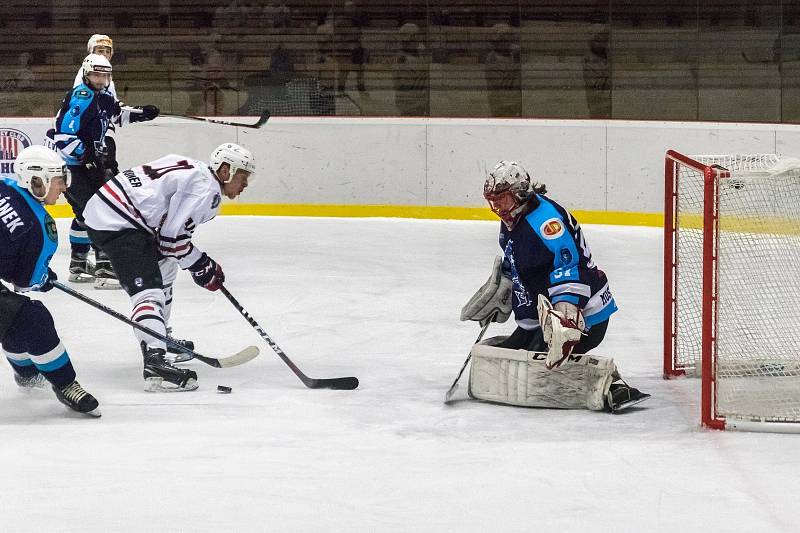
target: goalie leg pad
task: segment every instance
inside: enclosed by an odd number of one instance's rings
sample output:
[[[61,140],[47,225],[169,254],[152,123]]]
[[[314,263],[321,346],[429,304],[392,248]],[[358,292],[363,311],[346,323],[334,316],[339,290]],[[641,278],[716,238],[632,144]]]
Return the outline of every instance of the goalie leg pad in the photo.
[[[469,395],[477,399],[518,406],[569,409],[584,408],[597,411],[605,410],[607,395],[616,372],[616,367],[612,358],[592,355],[577,355],[571,360],[552,370],[545,367],[546,354],[542,352],[533,352],[522,350],[513,350],[477,343],[471,350],[472,362],[469,383]]]

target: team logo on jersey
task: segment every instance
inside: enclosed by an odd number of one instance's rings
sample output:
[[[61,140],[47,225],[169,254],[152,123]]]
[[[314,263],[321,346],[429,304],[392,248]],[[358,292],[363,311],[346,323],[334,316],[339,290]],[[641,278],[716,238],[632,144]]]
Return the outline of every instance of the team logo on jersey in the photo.
[[[212,204],[210,208],[215,209],[219,206],[221,202],[221,198],[220,194],[215,194],[212,200]]]
[[[89,98],[91,96],[90,92],[85,90],[86,89],[78,89],[74,94],[75,98],[85,99]]]
[[[52,217],[48,214],[46,214],[44,225],[47,236],[52,242],[57,242],[58,238],[57,231],[57,227]]]
[[[31,145],[32,141],[28,135],[19,130],[7,128],[0,128],[0,178],[7,177],[12,177],[14,170],[13,163],[21,150]]]
[[[552,218],[545,221],[540,227],[540,233],[544,238],[549,240],[556,239],[563,235],[564,231],[564,228],[562,224],[557,218]]]
[[[562,248],[560,251],[560,256],[562,264],[567,265],[571,263],[572,259],[572,255],[568,248]]]

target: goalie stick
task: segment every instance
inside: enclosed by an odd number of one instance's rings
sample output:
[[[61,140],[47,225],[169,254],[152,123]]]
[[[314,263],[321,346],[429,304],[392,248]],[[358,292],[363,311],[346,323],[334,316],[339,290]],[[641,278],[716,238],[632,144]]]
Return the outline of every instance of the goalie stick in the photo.
[[[458,383],[471,358],[471,350],[470,353],[464,362],[456,378],[451,386],[446,393],[444,403],[449,404],[458,387]],[[473,344],[478,344],[482,339],[489,326],[494,320],[498,312],[494,312],[487,322],[482,328],[476,340]]]
[[[202,117],[189,116],[177,114],[161,113],[160,116],[165,116],[206,122],[216,124],[226,125],[240,127],[257,129],[264,125],[270,119],[270,111],[264,110],[256,123],[251,124],[227,121]]]
[[[305,375],[283,351],[259,325],[224,286],[220,286],[220,290],[245,319],[260,335],[275,352],[303,383],[307,387],[313,389],[320,389],[322,388],[340,390],[351,390],[356,389],[359,385],[359,380],[355,377],[325,378],[311,378]]]
[[[100,310],[153,337],[163,341],[172,346],[190,355],[194,358],[215,368],[227,368],[243,364],[255,358],[259,353],[258,347],[253,346],[249,346],[233,355],[227,357],[215,358],[202,355],[189,349],[171,337],[163,335],[145,326],[140,325],[114,310],[64,285],[57,281],[53,281],[53,286],[66,293]]]

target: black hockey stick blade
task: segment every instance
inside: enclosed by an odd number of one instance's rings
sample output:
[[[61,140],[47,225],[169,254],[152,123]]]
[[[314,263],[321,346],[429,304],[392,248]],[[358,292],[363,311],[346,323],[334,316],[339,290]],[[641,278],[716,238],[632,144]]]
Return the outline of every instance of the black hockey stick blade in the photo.
[[[316,389],[348,390],[353,390],[359,387],[359,380],[355,377],[343,377],[339,378],[308,378],[302,382],[309,388]]]
[[[124,315],[64,285],[58,281],[54,281],[53,286],[64,292],[121,321],[153,337],[163,341],[172,346],[190,355],[192,359],[196,359],[215,368],[227,368],[243,364],[255,358],[259,353],[258,347],[250,346],[230,356],[219,358],[215,358],[202,355],[186,347],[171,337],[163,335],[149,328],[131,320]]]
[[[244,318],[257,332],[267,343],[279,357],[292,371],[302,382],[307,388],[316,389],[353,390],[359,386],[359,382],[357,378],[353,377],[329,378],[311,378],[304,374],[299,368],[261,327],[227,289],[224,285],[219,289],[223,294]]]
[[[260,116],[257,122],[252,124],[228,121],[217,119],[166,113],[162,113],[160,116],[167,116],[177,118],[200,121],[209,123],[239,127],[257,129],[263,126],[269,119],[271,115],[269,111],[265,110]]]

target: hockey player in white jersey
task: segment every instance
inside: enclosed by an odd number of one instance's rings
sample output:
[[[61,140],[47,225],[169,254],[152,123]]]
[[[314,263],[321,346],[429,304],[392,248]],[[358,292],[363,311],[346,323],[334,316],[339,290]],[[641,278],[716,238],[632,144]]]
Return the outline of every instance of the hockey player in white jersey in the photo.
[[[224,143],[213,151],[208,164],[183,156],[171,154],[151,162],[124,171],[109,180],[87,203],[84,214],[90,238],[109,256],[123,288],[132,300],[132,320],[166,335],[172,300],[172,284],[178,268],[189,270],[195,283],[211,291],[218,290],[225,279],[221,266],[205,253],[195,247],[191,240],[197,226],[214,218],[219,210],[222,195],[234,200],[245,189],[255,170],[255,161],[250,151],[234,143]],[[166,359],[166,344],[135,329],[144,359],[145,391],[192,390],[197,389],[197,374],[192,370],[175,367]]]

